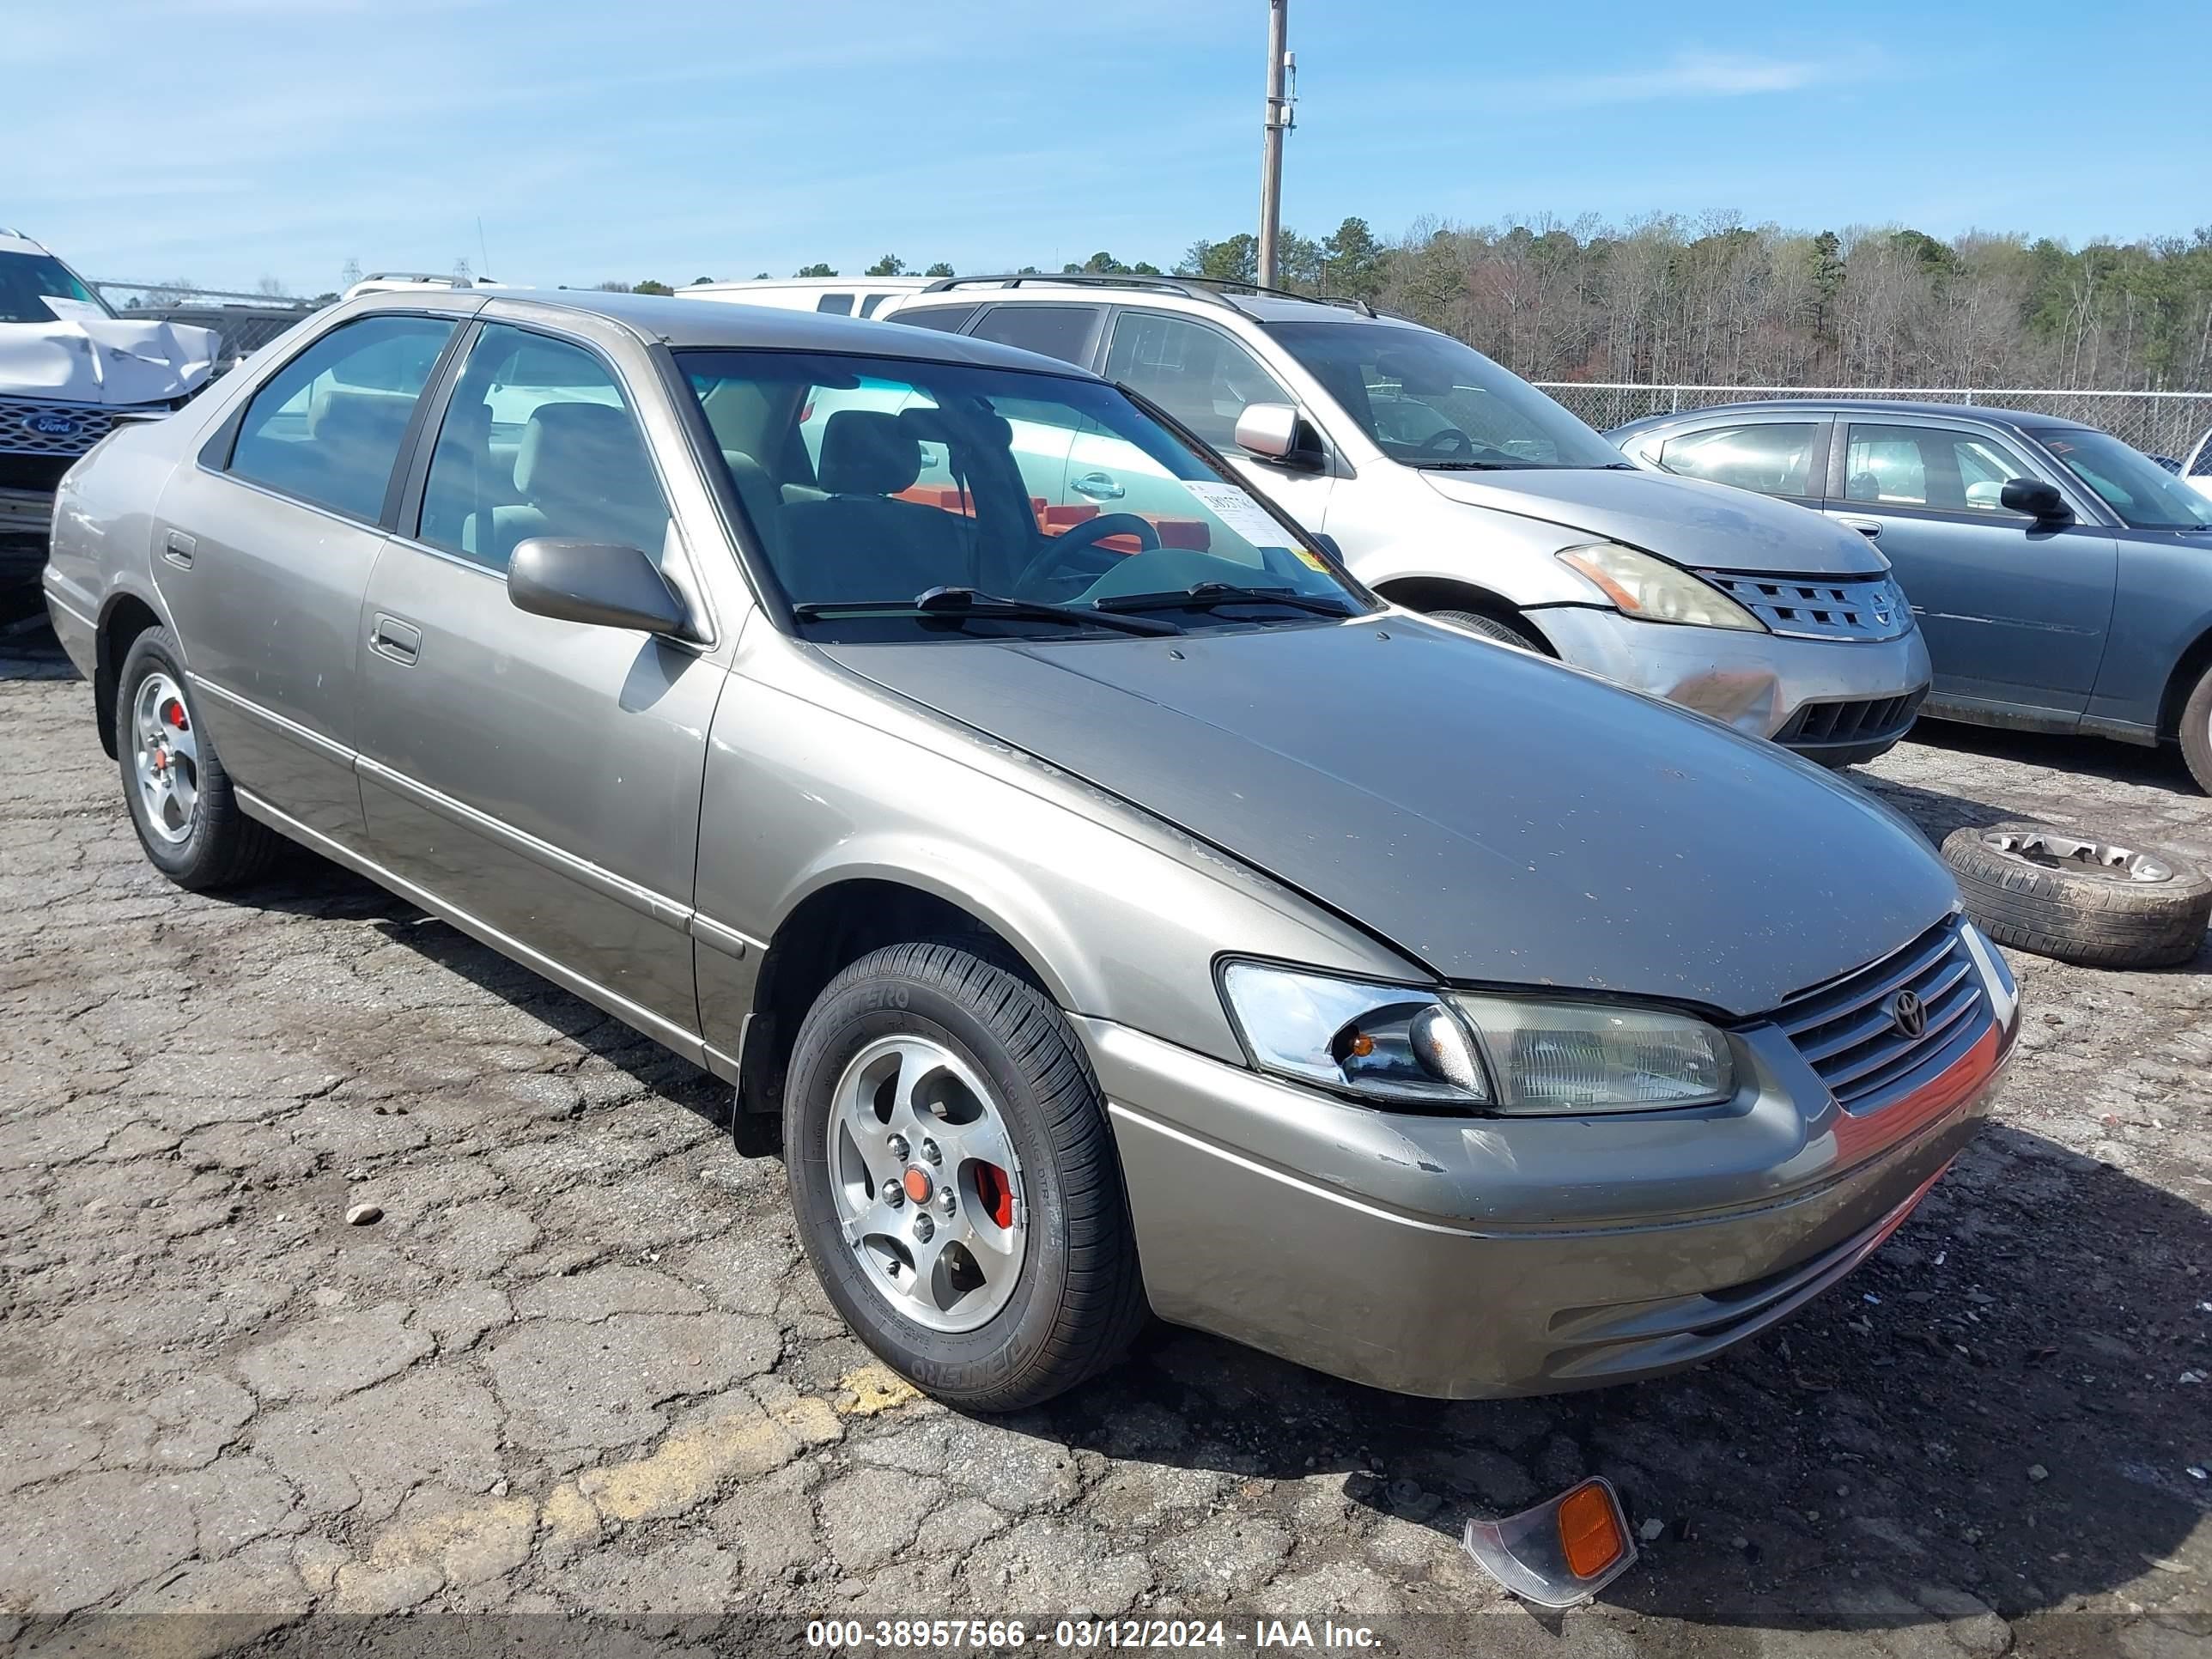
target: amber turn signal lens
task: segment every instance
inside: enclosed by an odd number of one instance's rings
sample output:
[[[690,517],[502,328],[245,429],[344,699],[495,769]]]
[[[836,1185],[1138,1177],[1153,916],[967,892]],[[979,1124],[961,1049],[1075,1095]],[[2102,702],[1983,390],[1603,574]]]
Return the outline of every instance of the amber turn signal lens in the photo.
[[[1616,1519],[1614,1509],[1604,1487],[1594,1480],[1577,1487],[1559,1501],[1557,1514],[1561,1547],[1569,1569],[1578,1578],[1595,1577],[1620,1558],[1628,1546]]]

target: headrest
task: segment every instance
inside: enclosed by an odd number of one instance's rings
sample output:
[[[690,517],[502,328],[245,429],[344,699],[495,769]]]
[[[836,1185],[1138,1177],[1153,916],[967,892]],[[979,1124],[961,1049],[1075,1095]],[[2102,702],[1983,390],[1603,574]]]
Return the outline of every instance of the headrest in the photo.
[[[311,435],[320,442],[340,445],[383,444],[396,453],[414,407],[413,398],[368,392],[342,392],[334,390],[326,392],[312,412]]]
[[[823,429],[817,472],[820,487],[832,495],[892,495],[915,484],[921,469],[921,439],[893,413],[847,409],[831,414]]]
[[[627,494],[647,464],[629,414],[619,407],[584,402],[550,402],[539,405],[528,419],[515,463],[515,485],[533,500],[548,493],[608,497]]]

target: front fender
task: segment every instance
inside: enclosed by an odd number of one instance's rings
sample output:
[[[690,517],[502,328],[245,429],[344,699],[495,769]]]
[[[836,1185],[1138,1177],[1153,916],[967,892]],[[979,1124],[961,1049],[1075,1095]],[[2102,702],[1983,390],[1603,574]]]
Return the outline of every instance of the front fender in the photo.
[[[769,629],[749,629],[716,714],[707,771],[696,903],[702,915],[754,941],[769,942],[809,898],[841,882],[891,882],[945,900],[991,927],[1028,962],[1063,1010],[1116,1022],[1222,1060],[1242,1057],[1213,983],[1213,961],[1224,951],[1250,953],[1371,976],[1420,976],[1415,966],[1345,921],[1262,873],[1105,792],[839,668]],[[702,953],[702,1009],[710,1042],[733,1053],[758,968],[721,974],[713,993]]]

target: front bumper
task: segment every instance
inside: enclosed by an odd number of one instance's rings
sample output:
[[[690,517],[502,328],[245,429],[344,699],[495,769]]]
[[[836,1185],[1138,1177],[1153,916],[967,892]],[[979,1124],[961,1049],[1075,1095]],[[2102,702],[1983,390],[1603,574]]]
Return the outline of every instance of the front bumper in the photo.
[[[1354,1381],[1408,1394],[1456,1399],[1559,1391],[1625,1381],[1693,1364],[1774,1323],[1850,1272],[1894,1230],[1976,1131],[2017,1032],[2017,1006],[2005,1007],[1964,1057],[1909,1095],[1864,1116],[1841,1109],[1778,1027],[1738,1032],[1739,1099],[1713,1110],[1571,1119],[1425,1117],[1374,1111],[1201,1056],[1103,1020],[1079,1020],[1109,1104],[1149,1296],[1157,1313]]]
[[[0,488],[0,534],[46,536],[51,532],[55,501],[52,492]]]
[[[1888,641],[1835,641],[1636,621],[1609,610],[1581,605],[1536,609],[1530,616],[1564,660],[1628,686],[1688,707],[1753,737],[1775,739],[1808,757],[1835,766],[1871,760],[1894,745],[1909,727],[1932,678],[1928,651],[1917,629]]]

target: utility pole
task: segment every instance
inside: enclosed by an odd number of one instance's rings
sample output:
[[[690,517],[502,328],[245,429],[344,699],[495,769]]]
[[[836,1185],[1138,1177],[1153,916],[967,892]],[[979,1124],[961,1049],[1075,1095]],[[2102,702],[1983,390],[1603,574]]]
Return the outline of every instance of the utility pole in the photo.
[[[1277,284],[1283,139],[1292,123],[1291,100],[1285,95],[1285,76],[1291,60],[1286,46],[1288,0],[1268,0],[1269,20],[1266,111],[1263,126],[1263,160],[1256,278],[1262,287]]]

